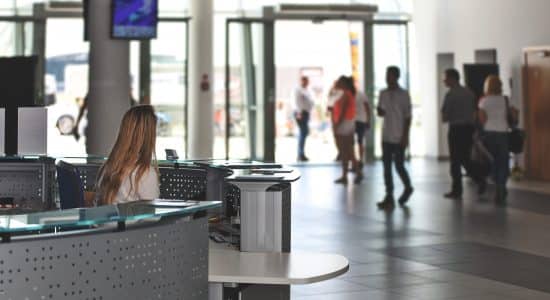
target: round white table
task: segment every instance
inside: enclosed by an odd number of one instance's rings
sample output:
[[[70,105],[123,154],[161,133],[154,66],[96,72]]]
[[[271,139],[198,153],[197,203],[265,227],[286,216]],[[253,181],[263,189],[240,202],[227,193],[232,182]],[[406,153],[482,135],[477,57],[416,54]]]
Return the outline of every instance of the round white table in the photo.
[[[281,253],[271,253],[241,252],[235,249],[229,248],[211,243],[209,254],[209,271],[210,299],[220,299],[224,284],[272,285],[301,285],[314,283],[331,279],[346,273],[349,269],[349,261],[341,255],[320,253],[303,252]]]

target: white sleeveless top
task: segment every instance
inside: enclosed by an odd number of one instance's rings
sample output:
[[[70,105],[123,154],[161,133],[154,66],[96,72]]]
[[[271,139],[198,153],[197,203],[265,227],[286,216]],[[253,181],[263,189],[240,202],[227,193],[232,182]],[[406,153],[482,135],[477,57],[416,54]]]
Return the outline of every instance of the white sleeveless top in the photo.
[[[160,196],[159,185],[159,181],[158,176],[154,168],[150,167],[143,175],[139,182],[139,189],[135,190],[135,171],[129,176],[123,180],[114,200],[113,199],[113,204],[124,203],[141,200],[151,200],[156,199]],[[97,194],[96,201],[101,199],[102,195]]]
[[[479,108],[483,110],[487,115],[487,121],[484,126],[485,131],[498,132],[507,132],[509,127],[507,120],[507,107],[506,100],[505,96],[497,95],[491,95],[485,97],[480,101]]]

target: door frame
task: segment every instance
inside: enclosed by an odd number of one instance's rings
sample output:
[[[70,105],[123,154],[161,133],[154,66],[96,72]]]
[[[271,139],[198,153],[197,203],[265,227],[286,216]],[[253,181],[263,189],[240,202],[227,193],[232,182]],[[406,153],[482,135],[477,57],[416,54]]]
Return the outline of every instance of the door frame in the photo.
[[[259,134],[263,137],[260,147],[262,153],[250,159],[260,159],[264,161],[275,161],[275,91],[276,70],[274,61],[275,51],[275,34],[274,30],[276,21],[309,21],[314,22],[337,21],[354,21],[363,23],[363,88],[369,99],[372,108],[374,106],[375,90],[374,57],[374,26],[388,25],[392,26],[399,25],[405,26],[405,32],[406,64],[407,70],[405,78],[407,89],[410,84],[410,73],[409,24],[412,18],[407,14],[381,17],[375,13],[358,14],[354,13],[336,13],[329,11],[319,11],[314,13],[286,12],[276,12],[274,7],[263,7],[262,17],[238,17],[226,19],[225,30],[226,39],[225,48],[225,158],[229,160],[230,118],[230,71],[231,65],[229,53],[230,49],[230,24],[263,24],[262,52],[260,56],[263,64],[263,71],[260,75],[263,89],[257,108],[263,108],[263,130]],[[367,137],[366,160],[374,160],[374,130],[370,130]]]
[[[255,114],[254,123],[254,129],[249,131],[255,135],[251,138],[250,147],[254,147],[254,149],[250,149],[251,159],[261,159],[265,161],[274,161],[274,139],[268,139],[264,132],[274,132],[274,127],[268,129],[264,127],[263,132],[258,132],[256,127],[258,123],[258,119],[266,125],[274,123],[275,105],[275,76],[274,53],[274,20],[271,18],[230,18],[226,19],[225,32],[226,39],[225,48],[225,142],[225,158],[229,160],[230,142],[230,113],[231,109],[230,98],[230,80],[231,72],[230,49],[230,29],[232,24],[236,24],[245,25],[244,30],[251,31],[251,24],[262,24],[262,33],[263,39],[260,57],[264,72],[261,72],[262,95],[258,97],[255,77],[250,81],[251,86],[247,86],[251,91],[248,93],[254,98],[255,102],[253,107],[247,107],[247,114]],[[257,144],[255,140],[258,133],[264,137],[262,143]],[[264,152],[260,158],[258,152]],[[259,114],[263,111],[263,116]],[[246,127],[251,127],[249,123]],[[250,121],[251,117],[246,119]]]
[[[437,96],[438,102],[438,108],[442,107],[446,89],[442,81],[442,75],[446,69],[455,68],[455,56],[454,52],[447,52],[443,53],[437,53],[436,72]],[[443,123],[438,123],[438,135],[439,139],[438,148],[438,160],[449,160],[449,152],[446,134],[447,132],[448,125]],[[438,120],[442,120],[441,115],[441,110],[437,109]]]

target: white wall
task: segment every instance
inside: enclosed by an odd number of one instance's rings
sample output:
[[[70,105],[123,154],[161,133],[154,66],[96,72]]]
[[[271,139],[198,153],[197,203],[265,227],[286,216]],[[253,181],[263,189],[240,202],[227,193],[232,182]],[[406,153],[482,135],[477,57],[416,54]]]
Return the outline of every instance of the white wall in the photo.
[[[416,38],[415,42],[416,48],[411,59],[416,59],[419,65],[417,82],[413,84],[413,88],[419,88],[423,98],[425,136],[427,145],[435,145],[439,142],[437,136],[438,112],[436,92],[438,76],[435,72],[436,66],[436,53],[447,52],[454,52],[457,69],[461,70],[464,63],[473,63],[475,49],[497,49],[502,78],[505,84],[505,92],[509,94],[508,79],[513,78],[514,86],[511,94],[513,103],[521,104],[521,73],[522,49],[529,46],[550,45],[550,19],[547,14],[550,10],[550,0],[414,0],[414,6],[413,19]],[[438,147],[428,147],[426,152],[428,156],[438,156]]]
[[[439,0],[414,0],[413,23],[411,27],[411,84],[412,94],[420,95],[422,103],[422,124],[424,132],[425,144],[425,155],[434,157],[438,156],[438,132],[436,126],[432,126],[438,121],[436,68],[437,29],[437,10]]]

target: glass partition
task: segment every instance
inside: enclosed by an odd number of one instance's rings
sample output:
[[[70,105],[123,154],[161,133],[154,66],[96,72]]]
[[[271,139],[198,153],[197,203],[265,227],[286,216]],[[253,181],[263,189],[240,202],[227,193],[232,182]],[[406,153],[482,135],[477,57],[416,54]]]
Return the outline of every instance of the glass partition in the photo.
[[[151,41],[151,91],[150,100],[156,111],[159,122],[157,132],[157,153],[160,157],[164,157],[164,149],[176,149],[181,158],[185,157],[185,139],[187,127],[186,113],[187,99],[186,91],[187,87],[186,72],[187,56],[187,22],[160,22],[158,27],[157,38]]]
[[[85,116],[80,124],[78,131],[83,138],[76,139],[72,134],[64,135],[56,125],[65,126],[70,130],[76,122],[80,107],[83,103],[88,90],[88,61],[89,43],[84,40],[84,23],[82,19],[68,18],[49,18],[46,23],[45,64],[45,85],[44,89],[45,95],[45,103],[48,107],[48,129],[48,152],[53,154],[68,155],[85,155],[84,130],[87,124]]]
[[[15,30],[16,22],[0,22],[0,56],[14,56],[16,53],[16,49],[15,45],[16,43]]]
[[[379,25],[374,25],[374,54],[375,82],[374,91],[375,97],[374,102],[377,106],[379,93],[387,87],[385,75],[387,66],[396,66],[400,68],[401,73],[401,77],[399,81],[400,86],[410,91],[410,78],[408,44],[408,26],[404,25]],[[411,97],[413,108],[413,119],[411,127],[409,153],[412,155],[422,154],[423,140],[423,134],[421,128],[421,114],[420,99],[411,93]],[[375,155],[378,157],[382,156],[381,143],[382,120],[378,119],[375,125]]]
[[[229,34],[230,38],[229,45],[229,85],[230,89],[229,94],[229,111],[226,111],[227,107],[217,104],[215,110],[215,122],[216,136],[218,137],[223,133],[227,134],[228,157],[237,159],[244,158],[253,158],[256,156],[255,151],[255,143],[259,142],[257,138],[258,107],[259,91],[259,76],[258,72],[259,50],[259,37],[261,24],[234,22],[229,27]],[[229,127],[225,128],[228,125],[223,121],[228,121]],[[228,120],[222,117],[227,115]]]

